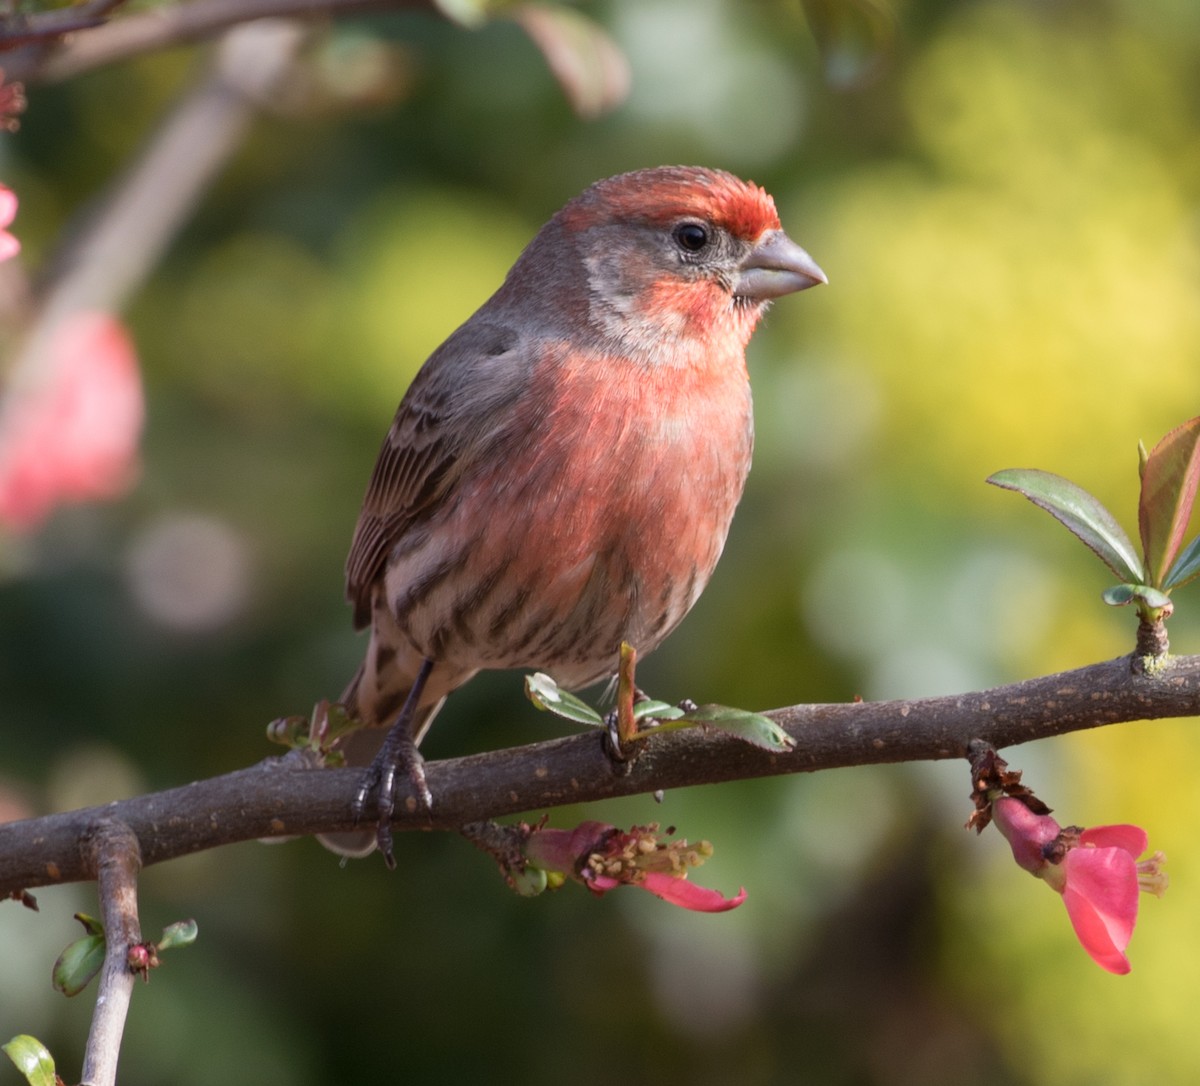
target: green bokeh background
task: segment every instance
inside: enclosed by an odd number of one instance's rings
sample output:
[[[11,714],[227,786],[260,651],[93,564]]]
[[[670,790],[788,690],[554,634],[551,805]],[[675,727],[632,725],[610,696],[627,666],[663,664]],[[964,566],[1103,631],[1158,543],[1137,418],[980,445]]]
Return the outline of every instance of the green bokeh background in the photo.
[[[770,188],[787,228],[829,273],[830,286],[779,303],[753,341],[750,363],[758,407],[756,465],[719,572],[690,619],[638,674],[655,696],[752,706],[962,692],[1129,652],[1135,616],[1100,604],[1106,571],[1045,516],[982,480],[1000,467],[1044,467],[1083,483],[1135,528],[1136,449],[1200,410],[1200,8],[1191,0],[902,0],[875,59],[843,42],[824,66],[798,2],[618,0],[580,6],[610,30],[632,63],[632,97],[596,122],[573,117],[532,43],[504,20],[470,31],[418,13],[345,23],[316,49],[323,64],[394,50],[397,94],[385,103],[262,118],[126,314],[144,366],[149,412],[140,485],[117,504],[63,510],[36,536],[0,538],[0,786],[42,811],[100,802],[237,768],[268,755],[265,722],[337,694],[362,650],[341,597],[341,565],[377,445],[403,389],[426,354],[488,295],[539,223],[594,178],[674,160],[727,167]],[[201,937],[136,993],[122,1061],[123,1083],[520,1082],[1192,1084],[1200,1066],[1193,974],[1200,950],[1195,728],[1191,720],[1122,726],[1022,747],[1010,759],[1067,823],[1139,822],[1168,855],[1175,884],[1163,900],[1144,899],[1127,978],[1103,974],[1074,942],[1060,901],[1013,864],[998,834],[967,835],[969,777],[960,763],[873,768],[693,790],[556,813],[554,822],[666,820],[717,848],[698,880],[750,898],[728,916],[687,915],[630,889],[597,901],[575,886],[530,902],[511,895],[488,860],[451,835],[411,835],[398,842],[398,873],[372,861],[343,867],[312,842],[239,846],[148,870],[142,883],[145,930],[194,915]],[[0,145],[0,175],[23,198],[16,228],[36,269],[76,210],[109,181],[196,70],[188,48],[33,91],[22,131]],[[40,914],[0,904],[0,1038],[31,1031],[76,1075],[91,1006],[50,992],[49,965],[94,903],[91,886],[39,891]],[[454,696],[425,746],[431,758],[557,735],[556,723],[523,701],[518,676],[485,676]],[[1172,647],[1200,652],[1200,589],[1179,592]],[[208,603],[203,620],[169,621],[145,588],[182,580],[167,596]]]

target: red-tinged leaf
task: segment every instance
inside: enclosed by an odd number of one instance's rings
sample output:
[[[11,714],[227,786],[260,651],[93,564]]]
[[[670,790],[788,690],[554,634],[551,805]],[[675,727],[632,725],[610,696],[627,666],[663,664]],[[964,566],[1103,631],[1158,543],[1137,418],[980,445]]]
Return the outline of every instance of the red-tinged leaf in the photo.
[[[1182,552],[1175,563],[1169,571],[1163,585],[1164,589],[1171,590],[1189,582],[1200,575],[1200,536],[1196,536]]]
[[[30,1035],[17,1035],[0,1047],[31,1086],[54,1086],[62,1081],[56,1076],[54,1061],[50,1053],[42,1043]]]
[[[1148,581],[1156,587],[1162,587],[1180,549],[1191,517],[1200,481],[1200,417],[1196,417],[1173,430],[1150,451],[1144,465],[1139,503],[1139,525]]]
[[[1036,469],[1007,469],[994,474],[985,481],[999,487],[1021,493],[1036,505],[1050,513],[1082,541],[1123,581],[1141,583],[1144,579],[1142,564],[1130,539],[1112,515],[1094,496],[1063,477]]]

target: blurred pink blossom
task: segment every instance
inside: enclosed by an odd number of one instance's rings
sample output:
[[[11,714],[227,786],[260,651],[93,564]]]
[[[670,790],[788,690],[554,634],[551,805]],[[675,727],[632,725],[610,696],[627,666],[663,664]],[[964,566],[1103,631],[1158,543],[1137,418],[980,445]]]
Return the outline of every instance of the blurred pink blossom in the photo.
[[[1003,795],[992,803],[992,816],[997,827],[1009,841],[1016,863],[1048,883],[1062,895],[1072,926],[1085,951],[1103,968],[1112,973],[1126,974],[1131,968],[1125,953],[1137,918],[1139,889],[1161,895],[1168,881],[1161,867],[1165,859],[1160,851],[1141,863],[1136,858],[1147,850],[1147,835],[1141,828],[1127,824],[1094,827],[1090,829],[1063,828],[1049,815],[1036,813],[1018,798]]]
[[[20,241],[6,229],[14,220],[17,212],[18,202],[16,195],[6,187],[0,184],[0,262],[15,256],[20,250]]]
[[[104,313],[80,313],[63,322],[50,340],[45,380],[28,390],[13,390],[0,418],[0,522],[20,531],[36,528],[58,503],[115,497],[129,487],[135,477],[138,442],[144,418],[144,402],[137,359],[131,339],[119,321]]]

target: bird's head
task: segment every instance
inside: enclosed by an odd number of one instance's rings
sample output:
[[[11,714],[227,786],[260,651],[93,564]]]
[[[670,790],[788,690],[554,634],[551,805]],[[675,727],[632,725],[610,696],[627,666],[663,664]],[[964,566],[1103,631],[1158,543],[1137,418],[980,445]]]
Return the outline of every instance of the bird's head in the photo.
[[[565,206],[550,224],[584,267],[588,321],[608,338],[617,340],[628,350],[660,356],[664,340],[706,347],[731,343],[743,348],[763,312],[773,299],[826,281],[824,274],[808,254],[783,232],[773,200],[763,189],[722,171],[696,167],[661,167],[628,173],[597,182]]]

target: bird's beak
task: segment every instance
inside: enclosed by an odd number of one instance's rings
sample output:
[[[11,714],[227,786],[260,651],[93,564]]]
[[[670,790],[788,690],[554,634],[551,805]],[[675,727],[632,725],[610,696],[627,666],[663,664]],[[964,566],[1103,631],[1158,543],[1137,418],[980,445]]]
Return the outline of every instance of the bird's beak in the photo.
[[[827,277],[806,251],[796,244],[781,230],[774,230],[763,234],[739,266],[733,288],[733,295],[760,301],[771,299],[827,282]]]

